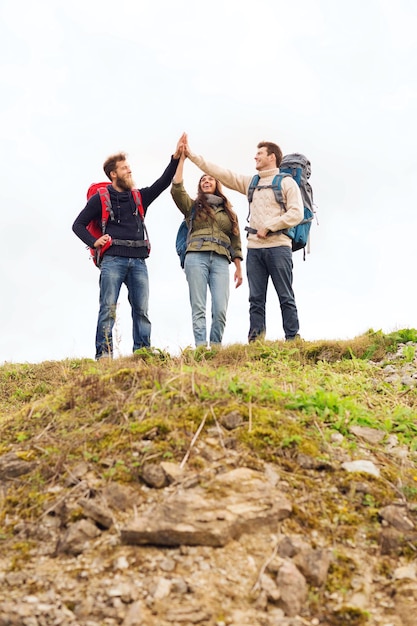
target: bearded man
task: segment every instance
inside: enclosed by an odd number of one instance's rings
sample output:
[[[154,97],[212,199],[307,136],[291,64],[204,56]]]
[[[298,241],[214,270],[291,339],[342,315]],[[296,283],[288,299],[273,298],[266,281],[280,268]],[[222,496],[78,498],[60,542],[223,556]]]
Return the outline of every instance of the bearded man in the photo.
[[[133,332],[133,352],[144,347],[150,347],[151,323],[148,315],[149,287],[146,259],[149,255],[150,248],[144,221],[139,214],[132,192],[134,185],[131,169],[125,153],[121,152],[107,158],[103,166],[104,172],[111,182],[108,187],[112,210],[103,235],[96,239],[87,228],[92,220],[101,220],[102,209],[99,193],[93,195],[75,220],[72,227],[73,232],[90,248],[103,249],[100,271],[99,285],[100,289],[99,310],[96,337],[96,360],[113,356],[113,342],[112,333],[116,317],[117,302],[122,284],[127,286],[129,302],[132,310]],[[182,149],[183,137],[177,143],[176,150],[162,176],[150,186],[139,189],[144,215],[152,202],[169,186],[176,171]]]

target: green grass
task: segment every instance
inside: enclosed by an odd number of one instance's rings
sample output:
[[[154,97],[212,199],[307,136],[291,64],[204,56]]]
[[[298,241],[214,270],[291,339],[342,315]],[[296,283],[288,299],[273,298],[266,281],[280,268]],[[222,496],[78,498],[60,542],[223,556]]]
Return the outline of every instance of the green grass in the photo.
[[[5,364],[0,367],[0,456],[10,452],[36,464],[36,469],[9,485],[0,513],[0,525],[5,519],[38,520],[52,502],[55,485],[63,486],[72,469],[83,460],[98,479],[134,483],[141,479],[141,470],[147,462],[183,461],[200,426],[204,424],[198,439],[205,441],[228,413],[239,413],[239,427],[222,435],[238,456],[239,464],[261,469],[265,462],[274,464],[281,480],[289,487],[295,513],[285,522],[288,533],[320,532],[322,540],[339,547],[355,539],[359,528],[370,545],[377,545],[378,508],[401,498],[417,507],[417,388],[386,383],[383,369],[386,363],[415,364],[417,330],[407,328],[387,335],[372,330],[349,341],[256,342],[249,345],[234,345],[211,351],[186,349],[176,358],[164,352],[139,351],[130,357],[97,363],[88,359],[36,364]],[[340,469],[334,453],[340,451],[352,458],[362,458],[365,448],[380,461],[381,478],[360,475],[361,489],[356,490],[353,478]],[[340,553],[332,567],[328,586],[350,585],[352,564]],[[351,433],[352,426],[367,426],[382,431],[386,436],[377,447],[360,440]],[[391,434],[408,450],[408,465],[385,451],[385,441]],[[366,614],[343,608],[335,623],[366,624]],[[206,460],[195,450],[187,458],[188,466],[198,472],[205,468]],[[303,469],[298,456],[308,456],[327,471]],[[13,523],[0,536],[0,544],[13,541]],[[228,447],[222,451],[227,459]]]

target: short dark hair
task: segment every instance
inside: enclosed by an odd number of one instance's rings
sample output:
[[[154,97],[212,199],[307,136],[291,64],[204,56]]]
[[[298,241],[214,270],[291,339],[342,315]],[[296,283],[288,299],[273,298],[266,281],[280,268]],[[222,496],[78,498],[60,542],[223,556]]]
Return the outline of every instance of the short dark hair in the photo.
[[[126,161],[128,155],[124,152],[119,152],[119,153],[109,156],[105,161],[103,165],[103,169],[107,177],[111,180],[110,172],[115,171],[117,167],[117,163],[122,161]]]
[[[261,141],[257,146],[258,149],[264,147],[265,147],[267,151],[267,155],[274,154],[276,158],[276,167],[279,167],[281,163],[283,158],[283,154],[280,148],[277,144],[271,142],[265,141]]]

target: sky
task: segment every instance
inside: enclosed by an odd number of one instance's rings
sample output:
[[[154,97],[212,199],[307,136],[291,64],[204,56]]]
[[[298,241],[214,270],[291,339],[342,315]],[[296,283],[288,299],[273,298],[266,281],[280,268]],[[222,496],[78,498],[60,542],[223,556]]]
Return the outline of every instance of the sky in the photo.
[[[182,132],[187,132],[192,151],[239,174],[254,174],[255,145],[262,140],[277,142],[285,154],[298,151],[308,156],[312,165],[311,180],[319,220],[312,225],[310,253],[304,262],[302,252],[294,253],[294,288],[300,321],[300,334],[305,340],[350,339],[371,329],[385,332],[417,327],[415,174],[417,170],[417,5],[414,0],[353,0],[343,3],[332,0],[261,0],[248,4],[238,0],[214,0],[204,4],[191,0],[71,0],[0,0],[0,99],[2,243],[0,251],[2,294],[0,310],[0,363],[34,363],[71,358],[94,358],[100,275],[83,243],[72,233],[72,223],[85,204],[89,183],[106,180],[101,167],[107,156],[122,149],[127,153],[137,187],[149,186],[162,174]],[[146,222],[152,246],[148,263],[153,347],[175,354],[194,344],[187,284],[175,250],[175,236],[182,218],[167,189],[148,209]],[[246,343],[249,323],[248,289],[244,262],[244,284],[236,290],[233,284],[233,264],[230,269],[231,291],[223,344]],[[120,295],[114,335],[115,356],[129,355],[132,350],[131,314],[125,286]],[[267,304],[267,340],[284,339],[277,295],[270,283]],[[249,204],[244,195],[225,189],[244,230]],[[191,197],[195,197],[200,171],[189,161],[185,163],[184,184]]]

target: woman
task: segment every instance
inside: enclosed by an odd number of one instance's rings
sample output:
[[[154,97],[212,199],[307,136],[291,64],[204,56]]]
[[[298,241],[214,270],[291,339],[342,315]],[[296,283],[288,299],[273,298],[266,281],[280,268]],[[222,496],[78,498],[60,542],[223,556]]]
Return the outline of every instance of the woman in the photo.
[[[210,346],[221,345],[226,321],[226,314],[229,296],[229,264],[233,261],[235,265],[234,281],[237,289],[242,283],[241,263],[242,257],[240,232],[236,214],[232,211],[231,204],[222,192],[220,183],[214,178],[204,174],[199,181],[197,198],[193,200],[186,192],[183,185],[183,169],[185,158],[184,153],[180,159],[173,181],[171,192],[174,201],[187,220],[189,231],[187,250],[184,267],[189,288],[194,338],[196,346],[207,346],[206,316],[207,286],[210,290],[212,305],[211,310],[212,320],[209,339]]]

